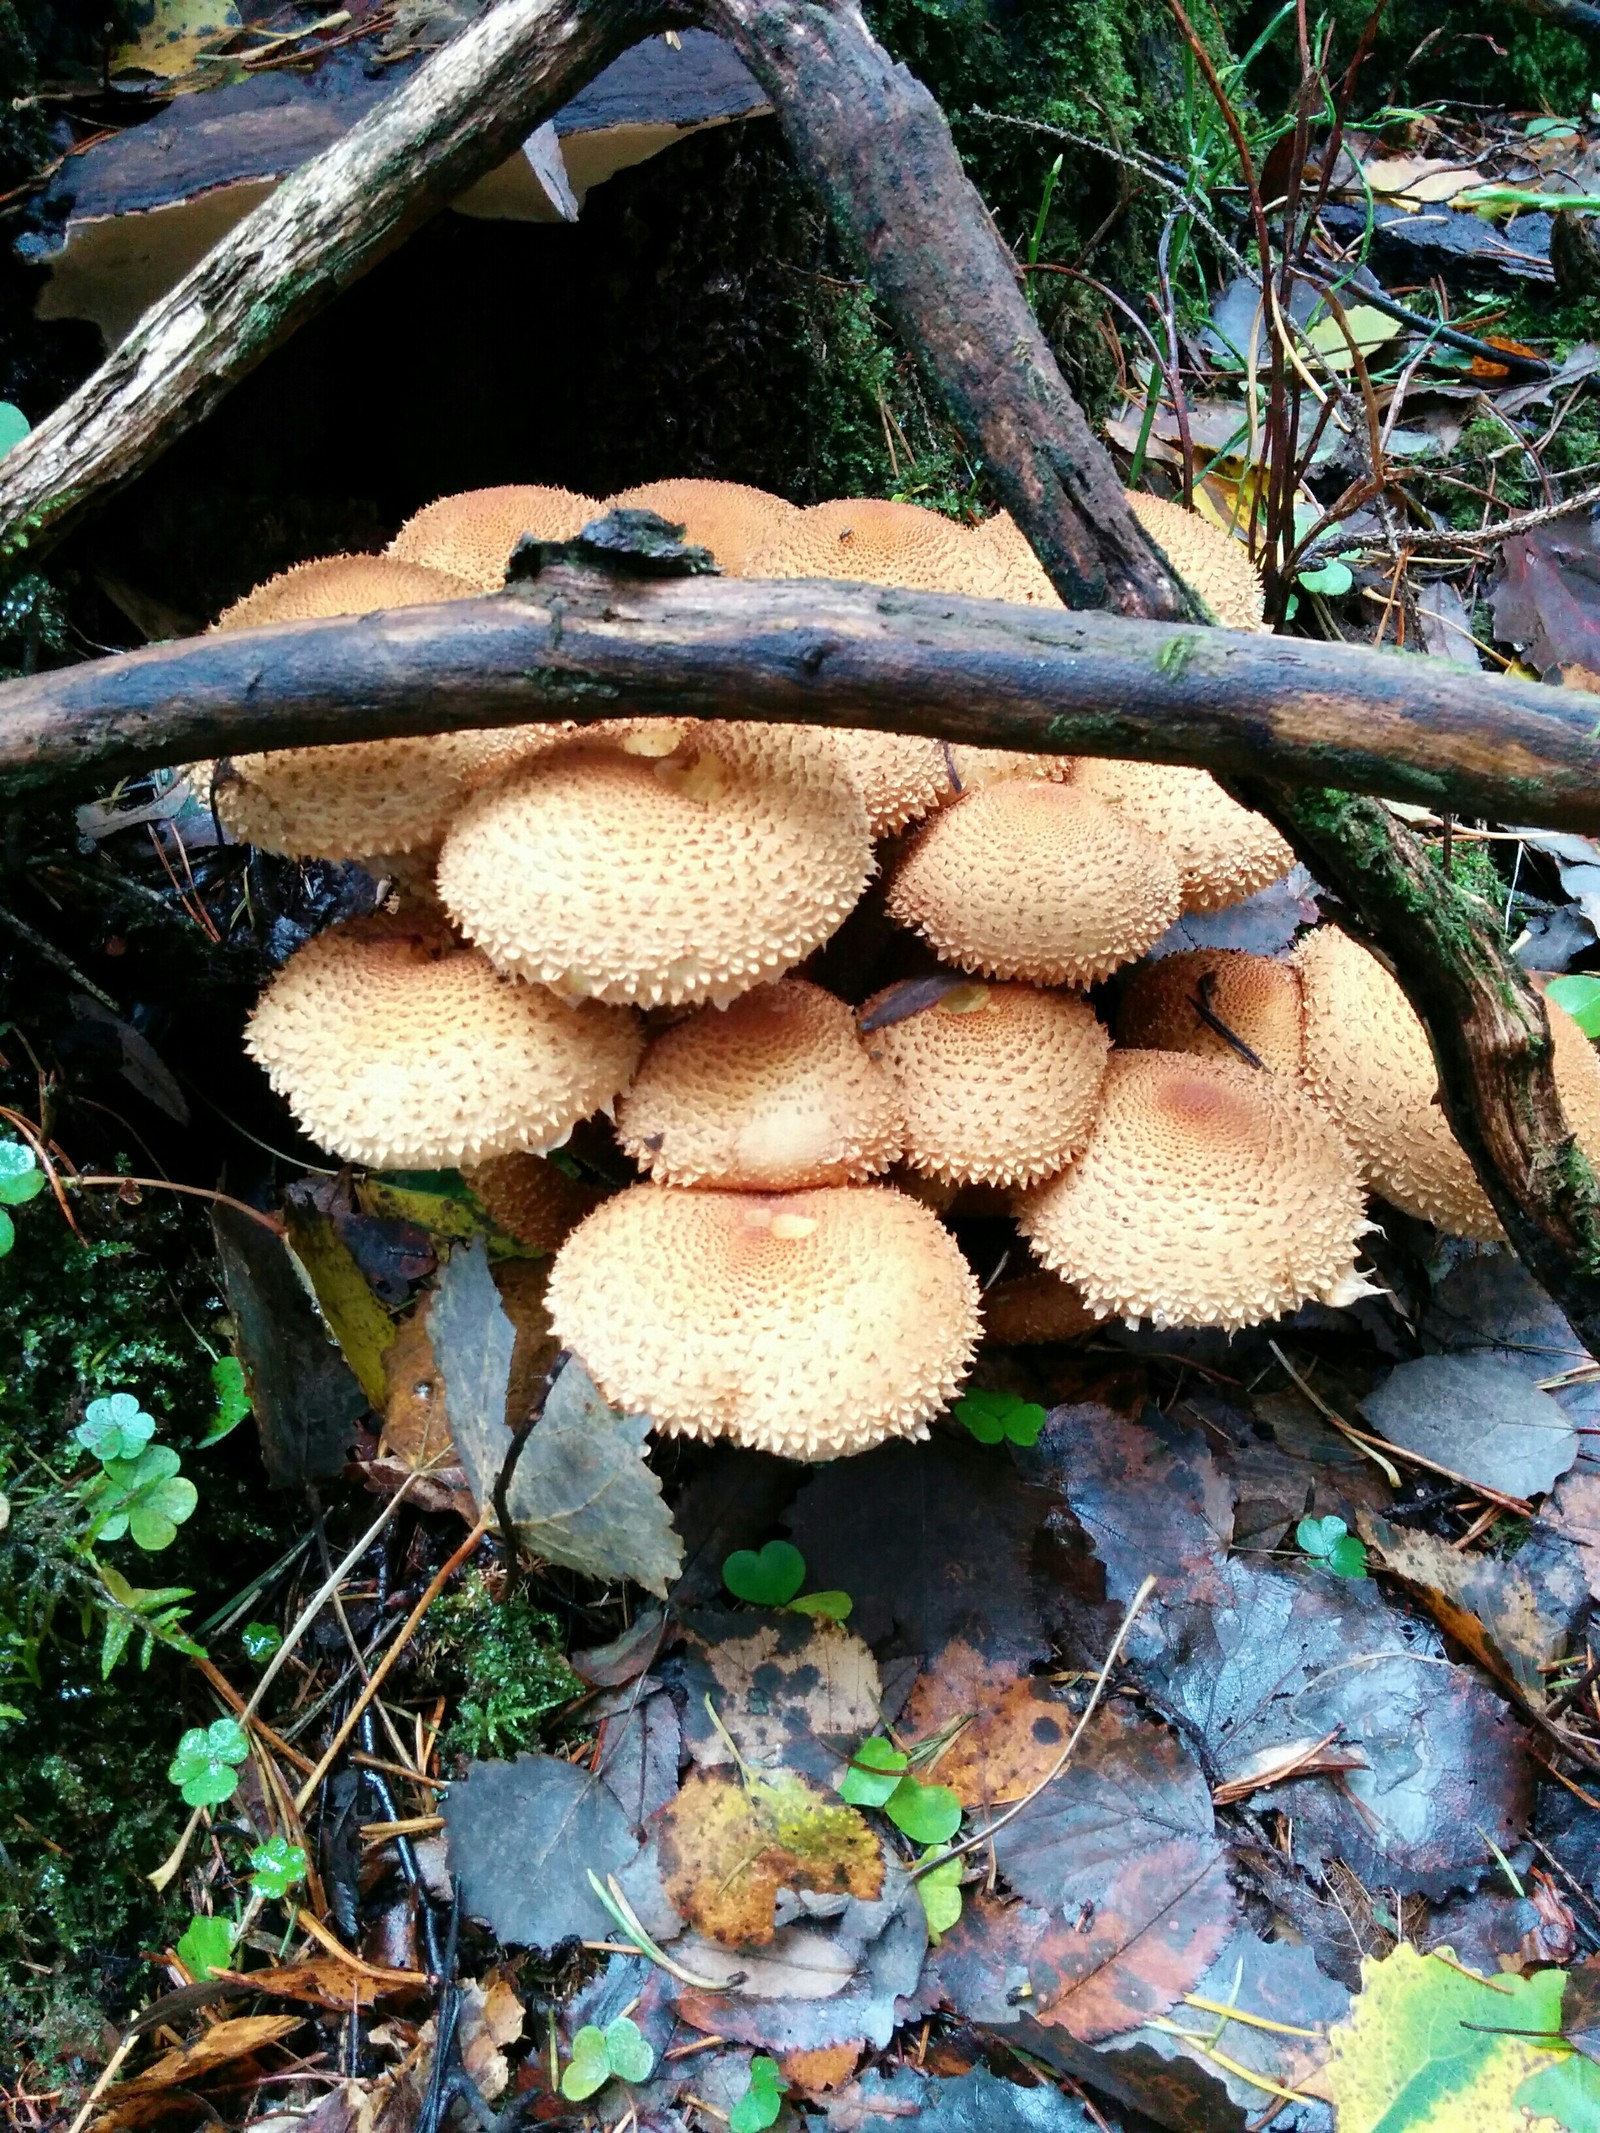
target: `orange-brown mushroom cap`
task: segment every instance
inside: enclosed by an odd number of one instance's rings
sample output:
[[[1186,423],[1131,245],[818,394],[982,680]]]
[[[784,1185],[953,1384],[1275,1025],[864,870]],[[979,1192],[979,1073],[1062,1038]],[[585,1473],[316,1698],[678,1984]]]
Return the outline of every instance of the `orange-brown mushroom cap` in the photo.
[[[1309,1299],[1340,1303],[1366,1291],[1355,1272],[1356,1244],[1366,1225],[1362,1191],[1352,1155],[1335,1127],[1300,1091],[1279,1077],[1240,1063],[1159,1052],[1113,1052],[1097,1121],[1087,1147],[1063,1173],[1020,1198],[1017,1219],[1043,1265],[1075,1286],[1090,1311],[1163,1326],[1243,1327],[1290,1312]]]
[[[1292,963],[1229,949],[1202,949],[1165,956],[1141,966],[1130,975],[1119,1005],[1116,1036],[1124,1048],[1181,1052],[1201,1057],[1236,1058],[1240,1053],[1216,1027],[1217,1021],[1252,1050],[1269,1070],[1298,1079],[1301,1060],[1301,1006],[1299,976]]]
[[[1163,844],[1178,867],[1183,910],[1207,913],[1235,903],[1282,878],[1295,863],[1292,850],[1265,818],[1239,805],[1206,771],[1184,766],[1105,759],[1080,759],[1074,782],[1093,792]]]
[[[603,507],[592,498],[557,487],[512,483],[437,498],[406,521],[389,545],[388,555],[454,573],[482,592],[498,590],[504,583],[511,554],[524,534],[548,541],[573,540],[586,524],[603,515]]]
[[[873,866],[866,814],[858,789],[825,737],[792,727],[706,724],[684,730],[670,755],[640,755],[623,746],[580,743],[551,752],[467,803],[445,836],[438,871],[439,893],[456,920],[498,967],[552,985],[567,996],[664,1005],[727,1000],[796,964],[829,937],[859,897]]]
[[[870,1032],[867,1046],[885,1062],[898,1090],[905,1126],[905,1159],[916,1171],[953,1184],[1028,1185],[1061,1169],[1086,1144],[1097,1108],[1111,1040],[1091,1009],[1081,998],[1024,985],[975,983],[956,987],[932,1006]],[[887,995],[879,995],[862,1009],[864,1022]]]
[[[1075,1341],[1094,1331],[1103,1321],[1086,1307],[1075,1288],[1044,1269],[1036,1269],[998,1282],[984,1292],[982,1302],[985,1342],[1007,1347]]]
[[[547,1301],[557,1334],[583,1361],[607,1398],[626,1410],[647,1412],[662,1432],[722,1437],[797,1459],[820,1460],[866,1449],[888,1437],[924,1437],[928,1421],[958,1390],[980,1337],[977,1284],[954,1240],[931,1212],[886,1186],[850,1186],[772,1197],[641,1184],[604,1203],[566,1240],[552,1269]]]
[[[987,552],[996,573],[997,592],[993,595],[1013,603],[1060,607],[1065,605],[1025,536],[1007,510],[1000,510],[973,530],[973,540]]]
[[[770,1192],[860,1182],[888,1168],[900,1151],[900,1120],[893,1082],[859,1039],[851,1009],[815,984],[791,977],[756,986],[724,1009],[704,1007],[655,1038],[617,1115],[618,1140],[624,1151],[660,1184]]]
[[[581,1182],[545,1156],[520,1151],[490,1158],[463,1171],[465,1181],[492,1219],[506,1234],[539,1251],[553,1252],[583,1217],[607,1196],[606,1188]]]
[[[768,542],[751,554],[746,576],[775,578],[813,577],[981,597],[1000,598],[1001,571],[988,549],[977,544],[969,529],[917,505],[876,499],[838,499],[800,510]]]
[[[247,1046],[312,1140],[345,1160],[392,1168],[454,1167],[520,1149],[537,1150],[561,1143],[578,1121],[611,1104],[631,1076],[642,1042],[636,1018],[625,1011],[592,1004],[568,1006],[545,989],[500,977],[482,955],[461,946],[441,923],[424,915],[378,913],[334,926],[296,951],[263,995],[248,1026]]]
[[[786,527],[799,516],[798,508],[776,495],[742,483],[682,477],[651,482],[621,492],[607,499],[603,509],[631,508],[651,510],[671,523],[684,525],[684,542],[709,549],[724,574],[736,577],[763,574],[748,569],[751,556],[770,541],[781,538]]]
[[[1128,504],[1146,533],[1157,543],[1181,578],[1204,597],[1222,626],[1253,632],[1263,629],[1264,597],[1262,583],[1243,542],[1174,501],[1137,491],[1128,493]]]
[[[1179,913],[1178,870],[1158,843],[1075,783],[1008,779],[964,796],[921,829],[890,884],[886,906],[895,920],[920,932],[943,960],[968,970],[1047,985],[1088,985],[1145,952],[1170,926]]]
[[[875,839],[895,833],[940,806],[953,790],[946,748],[938,740],[877,730],[844,728],[829,730],[832,744],[856,781],[866,807],[872,835]]]

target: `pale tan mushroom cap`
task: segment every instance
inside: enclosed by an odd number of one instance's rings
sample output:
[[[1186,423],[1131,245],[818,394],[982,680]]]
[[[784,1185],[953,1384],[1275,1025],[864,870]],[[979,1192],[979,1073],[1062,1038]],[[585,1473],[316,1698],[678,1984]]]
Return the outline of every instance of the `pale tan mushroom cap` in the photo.
[[[1222,626],[1247,631],[1263,629],[1264,597],[1262,582],[1243,543],[1177,502],[1145,492],[1128,492],[1128,503],[1146,533],[1157,543],[1181,578],[1204,597]]]
[[[513,483],[441,497],[419,510],[402,526],[390,544],[387,554],[457,574],[481,593],[502,588],[511,554],[524,534],[548,541],[573,540],[586,524],[603,515],[603,507],[593,499],[558,487]]]
[[[1336,926],[1327,925],[1303,937],[1293,957],[1302,983],[1303,1086],[1336,1123],[1354,1150],[1367,1186],[1403,1210],[1450,1233],[1495,1242],[1504,1233],[1439,1104],[1437,1068],[1426,1031],[1397,981],[1375,957]]]
[[[1093,792],[1163,844],[1179,869],[1183,910],[1205,913],[1227,907],[1283,877],[1295,863],[1292,850],[1264,818],[1236,803],[1205,770],[1185,766],[1080,758],[1074,782]]]
[[[872,870],[871,842],[860,792],[825,738],[795,727],[706,725],[688,728],[672,755],[652,757],[581,743],[540,758],[511,780],[470,800],[444,839],[438,874],[440,896],[460,925],[500,969],[554,986],[566,997],[664,1004],[725,1001],[796,964],[828,938],[856,902]]]
[[[1065,605],[1025,536],[1008,511],[1001,510],[974,529],[972,539],[987,553],[996,572],[999,590],[993,595],[1013,603],[1060,607]]]
[[[683,477],[639,485],[608,498],[602,509],[631,508],[651,510],[671,523],[684,525],[685,544],[708,547],[724,574],[735,577],[763,574],[747,568],[752,554],[775,539],[800,515],[796,507],[781,497],[741,483]]]
[[[618,1138],[623,1150],[660,1184],[770,1192],[860,1182],[888,1168],[900,1151],[900,1121],[893,1082],[859,1038],[851,1009],[818,986],[792,977],[757,986],[724,1009],[704,1007],[654,1039],[618,1112]]]
[[[515,1151],[469,1167],[463,1173],[465,1181],[496,1224],[511,1237],[542,1252],[553,1252],[582,1218],[607,1196],[603,1188],[580,1182],[547,1157]]]
[[[887,1187],[855,1186],[769,1197],[642,1184],[603,1204],[574,1232],[555,1259],[547,1297],[560,1340],[580,1356],[609,1400],[626,1410],[648,1412],[662,1432],[732,1440],[797,1459],[820,1460],[866,1449],[887,1437],[925,1437],[927,1421],[955,1394],[970,1364],[980,1333],[977,1284],[952,1237],[929,1211]]]
[[[194,765],[188,774],[198,793],[236,838],[288,856],[348,859],[379,851],[401,855],[435,843],[464,795],[469,774],[496,736],[464,732],[239,755],[220,764]],[[298,566],[269,581],[226,610],[215,628],[228,630],[459,598],[474,590],[468,582],[415,563],[366,555],[329,558]]]
[[[1000,598],[1001,572],[989,550],[977,544],[969,530],[933,512],[912,504],[875,499],[838,499],[797,511],[769,542],[751,554],[746,576],[773,578],[825,578],[907,589]]]
[[[1157,843],[1078,785],[1019,780],[1001,782],[964,796],[923,828],[890,885],[886,906],[895,921],[919,931],[943,960],[968,970],[1047,985],[1088,985],[1144,953],[1179,915],[1177,868]]]
[[[957,987],[932,1007],[871,1032],[865,1042],[885,1062],[897,1086],[905,1123],[905,1160],[918,1171],[951,1184],[1028,1185],[1061,1169],[1087,1143],[1097,1108],[1111,1039],[1083,999],[1022,985],[977,983]],[[878,1001],[869,1001],[862,1013],[867,1018]]]
[[[1210,1325],[1235,1329],[1279,1316],[1312,1299],[1339,1303],[1363,1291],[1354,1271],[1357,1241],[1365,1225],[1363,1196],[1352,1155],[1337,1131],[1297,1088],[1242,1063],[1158,1052],[1118,1051],[1111,1056],[1100,1111],[1089,1145],[1066,1171],[1021,1198],[1017,1220],[1045,1267],[1073,1284],[1092,1313],[1167,1326]]]
[[[1600,1057],[1593,1043],[1564,1009],[1546,996],[1545,1005],[1553,1043],[1553,1071],[1567,1121],[1585,1157],[1600,1172]]]
[[[832,744],[859,785],[874,839],[891,834],[920,819],[945,801],[952,791],[945,748],[937,739],[872,730],[830,728]]]
[[[295,952],[260,1000],[248,1027],[247,1045],[310,1138],[342,1159],[384,1168],[452,1167],[516,1150],[547,1148],[564,1140],[576,1122],[611,1104],[632,1075],[642,1039],[634,1016],[596,1005],[567,1006],[546,990],[499,977],[484,957],[459,945],[442,924],[427,918],[381,913],[335,926]]]
[[[985,1342],[1013,1346],[1069,1342],[1092,1332],[1103,1322],[1087,1309],[1076,1290],[1053,1273],[1038,1269],[1001,1281],[984,1292],[982,1302]]]
[[[1301,1005],[1298,973],[1291,963],[1234,950],[1204,949],[1165,956],[1132,972],[1118,1008],[1117,1037],[1122,1047],[1187,1053],[1195,1056],[1230,1059],[1240,1056],[1200,1013],[1194,1002],[1200,1000],[1274,1072],[1298,1080],[1301,1060]],[[1202,991],[1206,978],[1212,981],[1208,992]]]
[[[992,784],[1013,779],[1040,779],[1062,783],[1073,779],[1078,763],[1074,757],[951,743],[948,750],[948,768],[954,772],[955,782],[948,785],[945,796],[947,801]]]

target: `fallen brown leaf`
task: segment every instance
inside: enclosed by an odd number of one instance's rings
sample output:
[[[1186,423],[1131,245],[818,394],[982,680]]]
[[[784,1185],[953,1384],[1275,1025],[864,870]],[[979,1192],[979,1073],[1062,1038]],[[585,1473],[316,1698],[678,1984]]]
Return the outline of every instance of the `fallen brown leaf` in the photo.
[[[672,1803],[660,1812],[655,1824],[664,1886],[673,1904],[693,1927],[714,1939],[734,1946],[771,1942],[775,1925],[775,1898],[780,1887],[874,1899],[882,1891],[884,1867],[879,1841],[857,1810],[835,1803],[790,1771],[752,1780],[748,1787],[717,1772],[694,1771]]]

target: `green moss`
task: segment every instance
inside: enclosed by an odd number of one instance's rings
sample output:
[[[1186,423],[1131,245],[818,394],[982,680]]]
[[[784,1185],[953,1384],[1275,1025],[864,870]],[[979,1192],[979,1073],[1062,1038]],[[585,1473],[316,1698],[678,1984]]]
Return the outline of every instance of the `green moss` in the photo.
[[[1593,45],[1569,31],[1511,13],[1501,0],[1451,0],[1446,11],[1434,0],[1390,0],[1363,78],[1359,107],[1369,110],[1379,103],[1416,104],[1435,99],[1493,104],[1578,116],[1600,80],[1600,65]],[[1373,11],[1370,0],[1325,0],[1316,10],[1318,24],[1331,23],[1334,33],[1332,58],[1335,71],[1347,62]],[[1263,92],[1282,99],[1294,93],[1293,52],[1286,44],[1268,53],[1262,69]],[[1277,0],[1251,0],[1234,34],[1241,46],[1276,13]]]
[[[481,1573],[473,1572],[458,1591],[437,1603],[429,1614],[430,1670],[439,1682],[457,1691],[455,1714],[445,1736],[445,1747],[470,1757],[511,1756],[532,1745],[544,1718],[584,1690],[582,1681],[568,1667],[561,1651],[559,1622],[520,1593],[505,1602],[496,1598]]]
[[[1449,874],[1450,881],[1482,904],[1484,918],[1492,920],[1496,934],[1504,934],[1500,915],[1504,905],[1505,885],[1488,844],[1474,840],[1458,838],[1452,841]],[[1444,850],[1442,841],[1428,846],[1430,858],[1443,877],[1444,871]]]

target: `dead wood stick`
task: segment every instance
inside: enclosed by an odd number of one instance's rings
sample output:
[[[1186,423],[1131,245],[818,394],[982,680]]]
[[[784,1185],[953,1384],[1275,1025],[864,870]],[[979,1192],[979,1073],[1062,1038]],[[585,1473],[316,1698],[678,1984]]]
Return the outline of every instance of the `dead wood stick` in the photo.
[[[1593,737],[1593,697],[1466,672],[1447,663],[1298,640],[804,580],[767,583],[696,577],[645,582],[562,562],[511,594],[426,608],[193,638],[0,685],[0,789],[92,790],[162,764],[284,746],[565,717],[586,720],[614,715],[729,716],[887,728],[1019,749],[1192,761],[1221,771],[1372,790],[1436,807],[1564,828],[1600,829],[1600,746]]]
[[[493,168],[616,56],[666,18],[649,0],[498,0],[329,149],[288,178],[149,311],[93,375],[0,463],[0,556],[48,547],[77,517],[148,466],[282,340],[482,174]]]
[[[1069,607],[1109,607],[1131,615],[1183,614],[1192,598],[1134,522],[1110,457],[1097,442],[1056,363],[981,198],[964,173],[942,111],[928,90],[874,40],[854,0],[706,0],[704,20],[732,41],[773,102],[795,159],[862,256],[874,288],[899,333],[936,380],[950,415],[1018,521],[1025,522],[1036,551]]]

